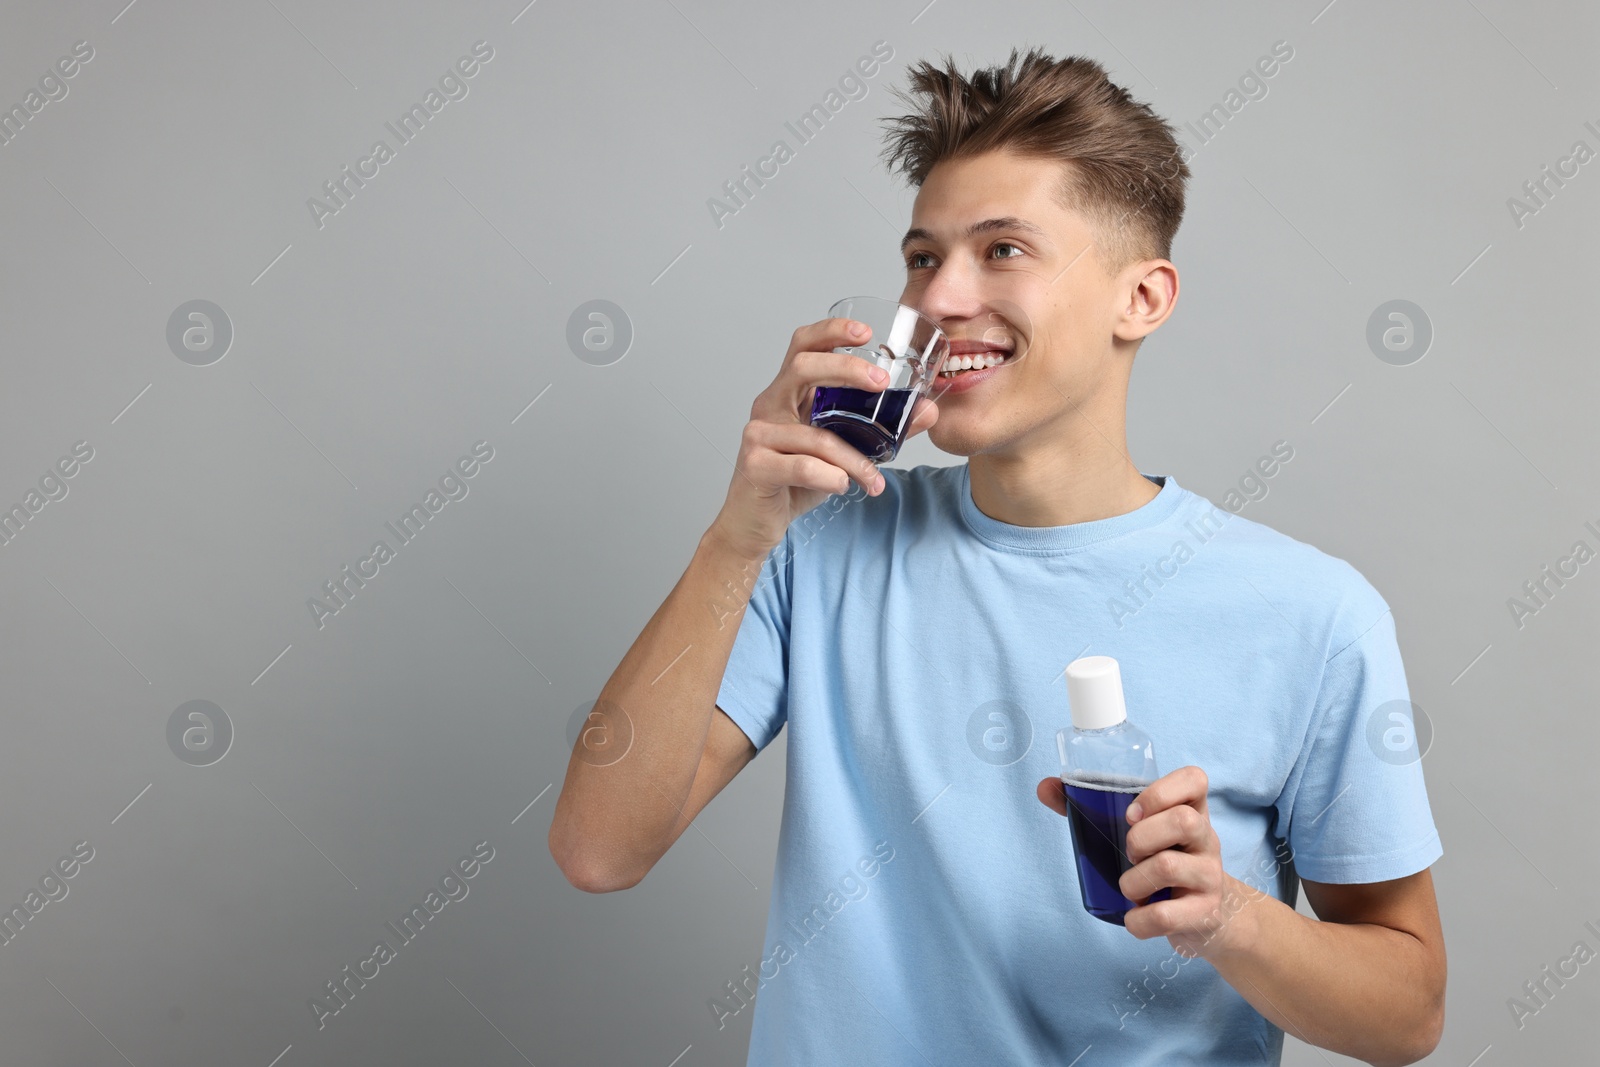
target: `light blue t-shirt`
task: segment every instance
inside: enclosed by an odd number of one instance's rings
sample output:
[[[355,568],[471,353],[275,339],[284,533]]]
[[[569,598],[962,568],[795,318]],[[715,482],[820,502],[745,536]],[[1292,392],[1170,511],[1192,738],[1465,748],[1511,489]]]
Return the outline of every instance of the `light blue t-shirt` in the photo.
[[[1119,660],[1130,719],[1151,736],[1161,774],[1191,763],[1207,772],[1209,812],[1230,874],[1294,906],[1299,879],[1351,884],[1400,878],[1426,868],[1442,855],[1414,745],[1408,756],[1409,695],[1389,605],[1350,564],[1224,509],[1159,475],[1157,496],[1128,514],[1058,527],[1015,527],[978,511],[965,465],[883,470],[887,489],[874,499],[853,487],[798,519],[768,558],[744,615],[716,702],[760,749],[788,722],[786,792],[762,958],[739,989],[711,1003],[722,1024],[753,1009],[749,1065],[1063,1065],[1278,1064],[1284,1036],[1202,960],[1179,956],[1163,936],[1143,941],[1086,913],[1081,902],[1067,820],[1038,802],[1036,783],[1060,773],[1055,732],[1070,723],[1063,668],[1080,655],[1109,655]]]

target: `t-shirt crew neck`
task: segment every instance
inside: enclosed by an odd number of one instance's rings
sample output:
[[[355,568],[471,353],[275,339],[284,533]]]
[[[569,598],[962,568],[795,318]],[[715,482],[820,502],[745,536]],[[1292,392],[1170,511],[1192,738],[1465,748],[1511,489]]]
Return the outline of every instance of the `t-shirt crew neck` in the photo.
[[[1184,493],[1171,475],[1159,476],[1141,472],[1142,476],[1159,487],[1158,493],[1139,507],[1123,514],[1066,525],[1037,527],[1014,525],[994,518],[981,511],[973,500],[969,464],[961,464],[958,497],[961,516],[970,530],[987,544],[999,550],[1035,554],[1074,552],[1113,538],[1150,527],[1168,518],[1179,506]]]

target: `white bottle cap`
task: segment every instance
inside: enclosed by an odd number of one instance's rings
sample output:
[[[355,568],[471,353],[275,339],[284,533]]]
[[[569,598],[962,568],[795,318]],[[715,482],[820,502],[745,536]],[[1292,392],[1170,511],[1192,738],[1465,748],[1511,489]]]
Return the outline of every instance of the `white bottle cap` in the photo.
[[[1066,673],[1070,709],[1073,726],[1080,730],[1103,729],[1125,721],[1127,717],[1119,665],[1113,657],[1098,655],[1079,658],[1067,666]]]

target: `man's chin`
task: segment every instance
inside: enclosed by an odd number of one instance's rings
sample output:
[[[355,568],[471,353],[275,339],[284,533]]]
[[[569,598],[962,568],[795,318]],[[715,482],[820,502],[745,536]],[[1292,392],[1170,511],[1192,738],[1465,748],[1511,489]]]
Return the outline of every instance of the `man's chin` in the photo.
[[[927,431],[929,441],[936,447],[944,452],[960,458],[968,458],[982,450],[985,444],[968,429],[954,425],[954,420],[947,424],[942,412],[940,421]]]

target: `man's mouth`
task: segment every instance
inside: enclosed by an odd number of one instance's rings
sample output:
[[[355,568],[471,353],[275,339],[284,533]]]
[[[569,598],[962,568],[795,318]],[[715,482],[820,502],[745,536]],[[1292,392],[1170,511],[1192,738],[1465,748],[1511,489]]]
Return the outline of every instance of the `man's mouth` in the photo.
[[[965,371],[983,369],[1004,364],[1012,358],[1012,352],[1007,348],[986,346],[981,344],[957,342],[952,345],[952,351],[945,359],[939,377],[948,380],[953,379]]]

